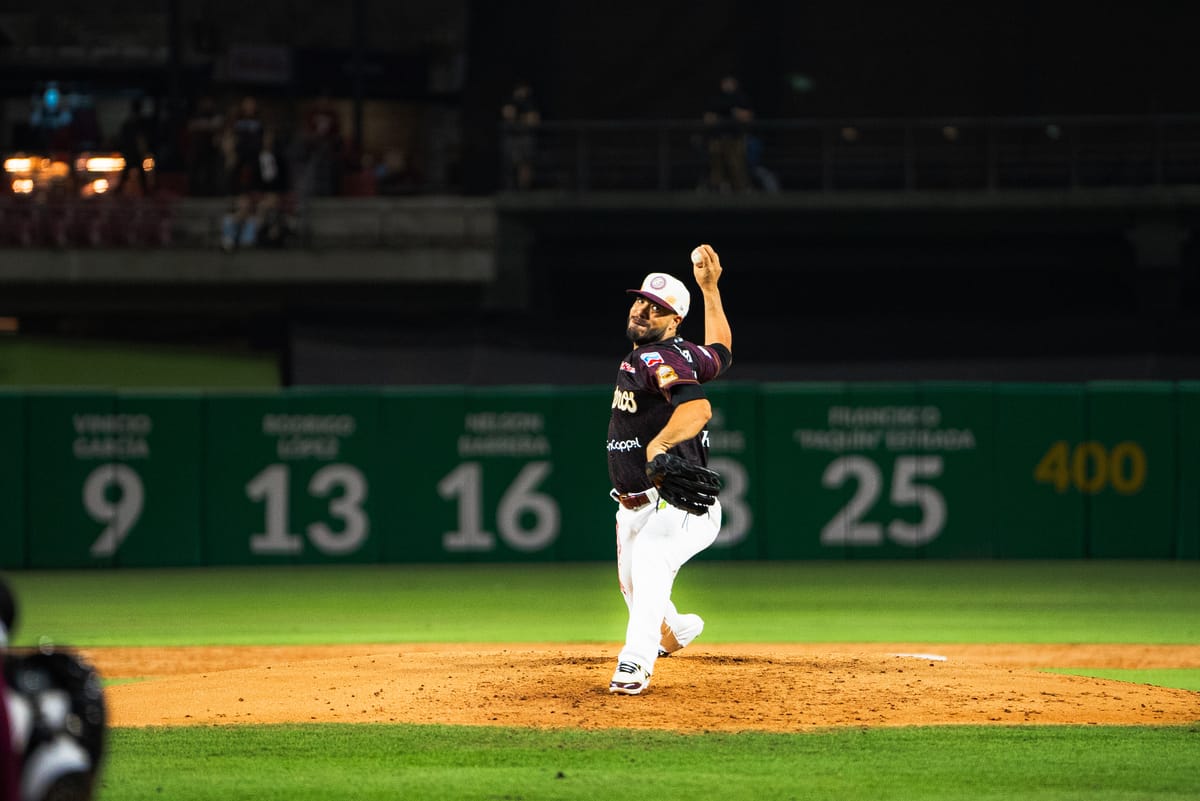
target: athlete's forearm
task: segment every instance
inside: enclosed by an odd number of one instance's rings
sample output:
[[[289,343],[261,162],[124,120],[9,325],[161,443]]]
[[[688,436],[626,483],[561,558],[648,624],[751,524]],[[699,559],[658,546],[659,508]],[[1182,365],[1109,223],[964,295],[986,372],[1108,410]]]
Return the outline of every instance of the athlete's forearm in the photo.
[[[709,244],[702,244],[693,251],[694,276],[704,298],[705,323],[705,344],[723,344],[732,354],[732,339],[730,326],[724,312],[718,283],[723,271],[718,255]]]
[[[712,415],[711,405],[707,399],[701,398],[683,403],[676,408],[663,430],[646,445],[646,457],[648,461],[679,443],[692,438],[702,431]]]
[[[723,344],[732,354],[732,337],[730,325],[724,312],[719,290],[715,286],[708,290],[703,290],[705,321],[705,344]]]

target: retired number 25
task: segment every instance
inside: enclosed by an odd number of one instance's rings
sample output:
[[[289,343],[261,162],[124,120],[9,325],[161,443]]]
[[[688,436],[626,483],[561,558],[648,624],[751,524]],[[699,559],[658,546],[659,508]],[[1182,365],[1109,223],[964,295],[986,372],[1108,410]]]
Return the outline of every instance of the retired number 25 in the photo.
[[[864,520],[882,493],[883,483],[880,469],[872,459],[859,455],[848,455],[837,458],[828,465],[822,477],[822,486],[834,490],[853,478],[858,486],[849,501],[821,530],[821,544],[837,546],[877,546],[883,543],[885,529],[881,523]],[[945,499],[937,488],[920,480],[939,477],[943,470],[943,461],[941,455],[900,456],[895,459],[889,497],[893,507],[918,506],[923,514],[915,524],[895,518],[886,525],[887,536],[897,544],[910,547],[922,546],[937,538],[945,525],[947,514]]]

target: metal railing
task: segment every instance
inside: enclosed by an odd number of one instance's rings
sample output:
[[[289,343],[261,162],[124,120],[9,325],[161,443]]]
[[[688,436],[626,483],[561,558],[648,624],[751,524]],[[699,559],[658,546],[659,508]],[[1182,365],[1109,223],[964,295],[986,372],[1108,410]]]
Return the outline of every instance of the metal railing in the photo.
[[[999,190],[1009,188],[1045,188],[1134,187],[1200,184],[1200,114],[1130,116],[885,118],[792,120],[762,120],[745,129],[752,187],[758,191],[925,190]],[[578,191],[686,191],[719,189],[710,184],[709,145],[713,130],[694,120],[606,121],[545,121],[532,131],[509,125],[501,127],[501,137],[534,136],[533,189],[564,189]],[[503,164],[502,187],[515,190],[513,165]]]
[[[108,196],[79,199],[0,195],[0,248],[107,249],[176,247],[217,249],[222,243],[222,222],[233,206],[229,198],[157,198]],[[288,245],[323,248],[437,248],[461,250],[490,250],[495,240],[496,218],[491,199],[453,196],[417,196],[402,198],[310,198],[300,210],[294,197],[285,197],[283,208],[289,227]]]

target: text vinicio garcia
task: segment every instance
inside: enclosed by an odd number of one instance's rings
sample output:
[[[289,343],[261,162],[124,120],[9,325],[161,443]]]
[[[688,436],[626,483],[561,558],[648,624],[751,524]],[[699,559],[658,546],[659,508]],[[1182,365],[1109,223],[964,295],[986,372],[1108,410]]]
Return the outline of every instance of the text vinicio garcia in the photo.
[[[150,452],[147,438],[154,428],[151,418],[144,414],[77,414],[72,417],[73,428],[76,436],[72,444],[73,455],[78,459],[122,459],[149,458]]]

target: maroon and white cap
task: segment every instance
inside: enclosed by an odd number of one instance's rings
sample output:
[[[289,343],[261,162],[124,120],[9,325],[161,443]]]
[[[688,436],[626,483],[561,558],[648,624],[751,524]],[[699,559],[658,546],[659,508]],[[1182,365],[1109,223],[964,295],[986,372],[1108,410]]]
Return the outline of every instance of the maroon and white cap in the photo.
[[[669,274],[656,272],[647,275],[639,289],[630,289],[626,292],[639,295],[660,306],[666,307],[681,317],[686,317],[690,307],[690,292],[682,282]]]

